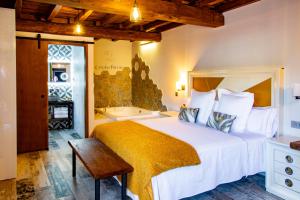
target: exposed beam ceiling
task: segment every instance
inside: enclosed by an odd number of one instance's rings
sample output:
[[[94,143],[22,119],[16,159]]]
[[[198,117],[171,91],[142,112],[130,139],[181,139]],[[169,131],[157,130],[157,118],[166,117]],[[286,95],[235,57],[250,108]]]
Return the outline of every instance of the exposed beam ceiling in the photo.
[[[156,29],[156,32],[161,32],[172,29],[173,28],[175,28],[182,25],[183,24],[175,23],[169,23],[169,24],[159,27]]]
[[[161,33],[150,33],[134,31],[126,30],[118,30],[114,29],[104,28],[93,26],[82,26],[82,32],[79,36],[83,36],[99,38],[106,38],[116,40],[144,41],[161,41]],[[56,34],[65,35],[79,35],[74,32],[74,25],[66,24],[62,24],[47,22],[35,21],[37,22],[32,23],[32,21],[26,20],[17,19],[16,26],[16,30],[19,31],[35,32],[42,33]]]
[[[152,22],[144,26],[144,28],[145,32],[149,32],[153,31],[159,27],[164,26],[173,22],[161,21],[155,21],[153,22]]]
[[[224,18],[223,14],[217,12],[206,7],[200,8],[184,5],[178,5],[178,3],[171,2],[158,0],[139,0],[138,4],[141,10],[142,17],[146,19],[155,19],[186,24],[201,25],[199,26],[218,27],[224,25]],[[76,8],[92,10],[99,12],[109,13],[113,14],[122,15],[129,15],[132,7],[133,1],[107,0],[82,0],[78,1],[70,0],[31,0],[36,2],[45,3],[55,4]]]
[[[108,15],[102,19],[102,25],[105,26],[109,24],[113,23],[121,17],[117,15]]]
[[[246,5],[254,3],[259,1],[261,0],[233,0],[235,1],[231,1],[227,3],[216,7],[216,11],[217,10],[222,13],[227,11],[235,9]]]
[[[93,12],[93,10],[86,10],[83,12],[84,13],[80,15],[79,20],[79,21],[83,21],[87,19]]]
[[[48,21],[52,21],[57,15],[60,11],[62,7],[61,5],[55,5],[48,17],[47,19]]]
[[[202,1],[197,1],[196,5],[199,7],[208,6],[212,6],[219,3],[223,2],[225,0],[200,0]]]

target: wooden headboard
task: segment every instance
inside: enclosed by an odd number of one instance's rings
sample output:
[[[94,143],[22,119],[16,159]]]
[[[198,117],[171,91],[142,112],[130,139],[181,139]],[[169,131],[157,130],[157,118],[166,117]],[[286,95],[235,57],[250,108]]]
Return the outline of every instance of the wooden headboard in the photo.
[[[213,89],[222,88],[237,92],[247,91],[248,92],[254,93],[254,106],[259,107],[272,106],[279,107],[280,97],[280,87],[283,77],[283,68],[261,68],[257,69],[253,69],[249,70],[245,69],[215,70],[209,70],[193,71],[189,72],[189,80],[188,91],[190,95],[191,89],[204,92],[209,91]]]

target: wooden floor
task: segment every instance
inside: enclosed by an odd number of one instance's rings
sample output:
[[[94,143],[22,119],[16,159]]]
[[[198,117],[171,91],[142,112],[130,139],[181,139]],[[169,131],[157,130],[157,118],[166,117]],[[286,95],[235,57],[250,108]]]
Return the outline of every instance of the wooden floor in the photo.
[[[79,135],[72,131],[54,131],[50,132],[49,151],[42,151],[18,155],[18,163],[17,180],[0,181],[0,200],[13,200],[17,199],[24,200],[75,200],[94,200],[94,181],[78,160],[77,175],[76,179],[72,179],[71,150],[67,144],[67,140],[72,139],[80,139]],[[221,185],[214,190],[192,197],[183,200],[264,200],[280,200],[272,194],[266,192],[264,186],[264,176],[256,175],[241,180],[233,183]],[[111,200],[120,199],[120,192],[121,188],[113,178],[101,181],[101,200]]]

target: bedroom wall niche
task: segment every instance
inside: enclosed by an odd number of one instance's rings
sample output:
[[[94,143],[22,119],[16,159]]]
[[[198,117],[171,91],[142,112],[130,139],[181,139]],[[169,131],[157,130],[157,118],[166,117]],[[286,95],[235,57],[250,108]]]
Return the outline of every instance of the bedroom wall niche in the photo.
[[[131,80],[130,76],[131,54],[131,43],[128,41],[118,41],[114,42],[109,40],[102,39],[95,42],[95,56],[94,79],[94,102],[95,108],[109,107],[122,106],[131,106]]]
[[[158,110],[163,111],[168,110],[166,106],[162,104],[162,92],[149,76],[150,68],[142,60],[138,55],[134,55],[136,56],[132,59],[132,80],[131,78],[132,84],[132,104],[135,106],[151,110]]]

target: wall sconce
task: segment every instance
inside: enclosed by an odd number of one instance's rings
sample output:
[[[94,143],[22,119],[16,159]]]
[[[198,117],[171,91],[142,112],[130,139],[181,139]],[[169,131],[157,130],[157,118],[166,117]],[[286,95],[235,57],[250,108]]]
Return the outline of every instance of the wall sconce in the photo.
[[[296,84],[294,84],[293,91],[293,95],[295,98],[295,99],[299,100],[300,98],[300,84],[298,83]]]
[[[181,93],[186,91],[185,90],[186,88],[185,83],[181,82],[182,81],[177,81],[176,83],[176,87],[175,96],[178,96],[180,92]]]

